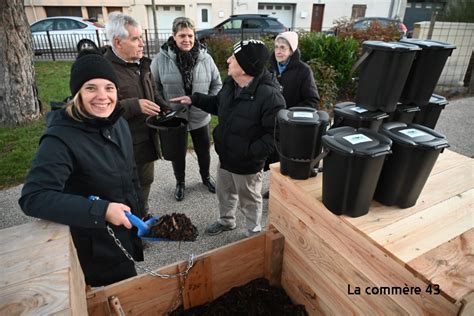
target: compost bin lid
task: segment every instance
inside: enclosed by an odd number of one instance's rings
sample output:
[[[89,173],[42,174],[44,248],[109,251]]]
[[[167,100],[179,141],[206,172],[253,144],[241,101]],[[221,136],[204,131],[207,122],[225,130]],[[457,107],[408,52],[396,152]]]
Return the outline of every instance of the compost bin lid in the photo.
[[[329,120],[329,116],[324,112],[320,111],[316,111],[316,109],[307,107],[295,107],[288,109],[281,109],[278,113],[278,120],[281,121],[287,122],[291,124],[306,125],[316,125]]]
[[[322,137],[323,143],[329,150],[335,151],[344,155],[351,155],[373,157],[379,156],[391,153],[390,149],[392,142],[389,138],[385,136],[366,128],[355,129],[351,127],[346,126],[342,127],[336,128],[327,131],[326,135]]]
[[[417,124],[407,124],[400,122],[390,122],[382,125],[380,132],[388,137],[398,144],[404,145],[412,147],[417,147],[427,149],[437,149],[444,148],[449,146],[445,136],[427,127]]]
[[[448,102],[446,98],[440,95],[434,94],[432,94],[429,101],[429,105],[438,106],[443,106],[443,107],[448,104]]]
[[[403,43],[411,44],[419,46],[424,49],[428,49],[432,50],[439,49],[452,49],[450,50],[457,49],[455,45],[443,42],[432,40],[415,39],[411,38],[412,39],[401,39],[400,42]]]
[[[420,111],[420,107],[415,105],[399,104],[401,103],[397,104],[396,112],[404,112],[409,113],[414,112],[418,112]]]
[[[363,47],[366,48],[370,48],[376,50],[397,51],[407,51],[405,52],[421,50],[419,46],[411,44],[404,43],[398,42],[393,42],[373,41],[364,41],[363,43]]]
[[[348,118],[360,121],[373,121],[380,120],[389,116],[387,113],[380,111],[370,111],[363,107],[358,105],[353,102],[343,102],[335,105],[334,112],[336,114]]]

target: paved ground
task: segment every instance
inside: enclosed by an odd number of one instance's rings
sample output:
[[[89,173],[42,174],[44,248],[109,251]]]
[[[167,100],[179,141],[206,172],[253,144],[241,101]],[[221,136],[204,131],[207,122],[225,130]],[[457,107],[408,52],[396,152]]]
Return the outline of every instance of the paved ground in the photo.
[[[171,163],[166,161],[160,161],[156,162],[155,182],[152,187],[150,206],[154,212],[160,214],[176,212],[185,213],[198,228],[200,235],[196,242],[153,242],[145,251],[146,261],[138,265],[141,272],[143,267],[156,268],[182,260],[186,260],[191,253],[198,255],[204,252],[244,238],[243,216],[238,213],[238,223],[239,229],[212,237],[204,235],[205,227],[217,218],[217,200],[215,195],[208,192],[206,188],[201,184],[197,161],[193,152],[189,152],[187,157],[186,196],[184,201],[180,202],[175,201],[173,196],[175,184]],[[436,129],[440,132],[446,134],[452,150],[467,156],[474,157],[474,136],[472,127],[474,120],[474,97],[452,100],[442,113]],[[0,209],[2,215],[0,219],[0,229],[22,224],[34,220],[22,214],[17,202],[22,186],[17,186],[0,192]],[[217,160],[215,152],[211,149],[212,157],[211,175],[215,175]],[[264,201],[263,227],[265,227],[267,218],[268,202]],[[268,189],[268,173],[264,178],[264,190]]]

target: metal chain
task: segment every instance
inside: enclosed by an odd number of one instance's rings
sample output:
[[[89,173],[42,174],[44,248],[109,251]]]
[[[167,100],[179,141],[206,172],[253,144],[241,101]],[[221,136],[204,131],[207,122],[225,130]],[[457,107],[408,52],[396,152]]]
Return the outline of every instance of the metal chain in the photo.
[[[176,278],[183,276],[186,278],[190,270],[193,266],[194,262],[194,255],[191,253],[189,256],[186,269],[184,271],[174,274],[163,274],[155,272],[145,267],[142,268],[149,274],[155,277],[159,277],[163,279]],[[121,250],[128,259],[134,262],[136,262],[134,259],[123,246],[120,240],[115,236],[114,232],[110,227],[109,225],[106,225],[107,230],[109,234],[114,240],[116,244]],[[180,290],[180,294],[182,294],[182,287]]]

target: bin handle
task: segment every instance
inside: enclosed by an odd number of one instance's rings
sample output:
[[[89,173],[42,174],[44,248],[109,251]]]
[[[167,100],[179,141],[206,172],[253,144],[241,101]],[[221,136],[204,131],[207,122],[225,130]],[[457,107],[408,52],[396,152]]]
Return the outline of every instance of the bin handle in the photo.
[[[352,75],[360,66],[370,55],[373,51],[373,49],[368,48],[360,58],[356,61],[351,69],[350,74],[351,78],[352,76]]]
[[[288,157],[282,154],[280,150],[279,149],[276,139],[276,130],[278,122],[277,117],[275,117],[274,131],[273,135],[274,143],[275,148],[278,154],[282,157],[293,162],[310,162],[310,169],[314,169],[314,166],[318,163],[326,156],[329,154],[330,150],[327,150],[323,149],[323,150],[318,156],[313,159],[296,159]]]

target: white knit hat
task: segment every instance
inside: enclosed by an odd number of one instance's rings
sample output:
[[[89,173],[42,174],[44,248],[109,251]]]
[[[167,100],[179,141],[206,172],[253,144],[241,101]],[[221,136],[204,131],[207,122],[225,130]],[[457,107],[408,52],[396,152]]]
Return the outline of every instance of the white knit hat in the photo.
[[[278,39],[283,39],[287,41],[292,51],[295,52],[298,47],[298,35],[296,32],[288,31],[286,32],[281,33],[276,37],[275,41],[278,41]]]

